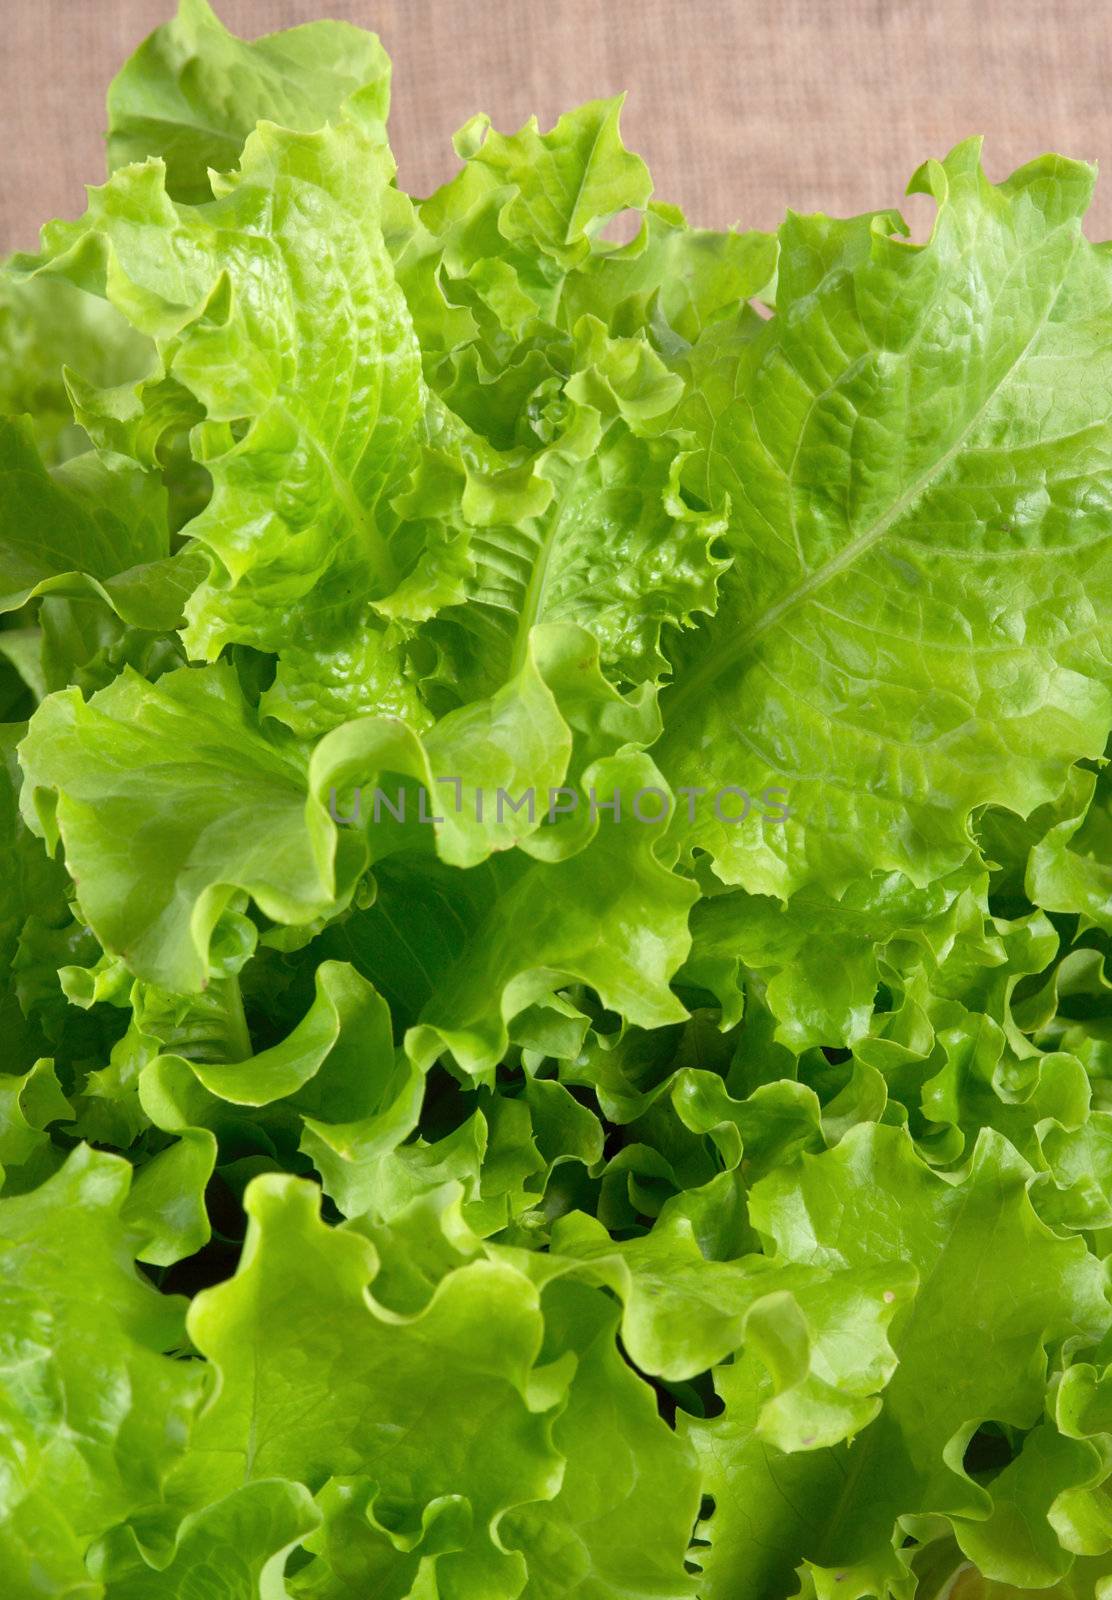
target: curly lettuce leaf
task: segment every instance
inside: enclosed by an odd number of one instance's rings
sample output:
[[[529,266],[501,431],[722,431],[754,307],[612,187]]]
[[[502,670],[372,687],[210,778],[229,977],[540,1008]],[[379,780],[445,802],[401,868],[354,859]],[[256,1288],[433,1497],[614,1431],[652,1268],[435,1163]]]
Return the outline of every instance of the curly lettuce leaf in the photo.
[[[1080,233],[1093,179],[1090,169],[1047,156],[994,187],[983,177],[976,140],[917,173],[912,188],[931,194],[939,207],[930,241],[912,246],[893,233],[894,218],[790,217],[782,229],[776,315],[764,323],[714,324],[692,351],[683,413],[698,442],[688,482],[711,504],[730,503],[729,543],[735,554],[715,618],[677,664],[658,760],[673,786],[787,788],[794,815],[783,825],[724,826],[708,807],[680,832],[684,843],[710,851],[724,880],[782,899],[809,883],[838,892],[871,871],[899,871],[921,887],[960,867],[971,851],[970,811],[995,802],[1024,814],[1059,793],[1071,761],[1102,753],[1112,716],[1105,631],[1112,523],[1104,492],[1110,383],[1102,327],[1112,302],[1108,256]]]
[[[187,531],[209,557],[209,572],[189,600],[184,641],[192,656],[210,660],[232,642],[291,656],[278,678],[294,725],[320,728],[360,710],[410,708],[384,619],[375,620],[374,601],[390,594],[422,556],[395,543],[398,519],[389,504],[415,467],[424,411],[417,344],[380,230],[389,172],[378,143],[362,123],[349,121],[301,135],[264,123],[249,138],[238,172],[221,180],[218,197],[203,206],[176,206],[166,191],[166,169],[159,160],[123,169],[91,198],[85,219],[45,230],[44,255],[30,264],[105,294],[158,348],[162,369],[128,393],[84,398],[87,411],[130,417],[149,434],[148,450],[173,427],[193,426],[192,449],[213,480],[212,496]],[[128,428],[106,434],[126,443]]]
[[[121,957],[135,974],[178,994],[201,989],[212,968],[211,940],[238,889],[251,895],[265,914],[280,922],[303,923],[339,907],[354,885],[324,804],[309,798],[304,754],[290,738],[269,739],[244,701],[232,669],[221,666],[173,671],[153,686],[128,669],[86,704],[75,690],[59,692],[42,704],[21,746],[23,816],[53,849],[61,841],[83,914],[107,952]]]
[[[55,466],[88,448],[89,439],[75,418],[66,373],[77,372],[88,383],[109,388],[140,376],[149,369],[152,351],[148,340],[131,328],[126,319],[102,299],[57,279],[24,281],[0,267],[0,416],[30,416],[37,445],[48,465]]]
[[[123,1217],[132,1172],[126,1161],[80,1146],[59,1172],[30,1193],[0,1200],[0,1290],[4,1303],[4,1358],[0,1400],[4,1421],[3,1515],[0,1519],[0,1565],[14,1595],[89,1593],[85,1552],[96,1541],[126,1525],[142,1544],[157,1545],[175,1526],[167,1481],[207,1387],[201,1367],[169,1358],[184,1343],[183,1300],[160,1294],[134,1271],[135,1238]]]
[[[206,1497],[240,1484],[275,1477],[324,1484],[330,1477],[365,1481],[363,1539],[372,1549],[383,1580],[394,1574],[413,1584],[422,1568],[460,1593],[479,1592],[512,1600],[521,1590],[526,1564],[496,1537],[505,1511],[532,1500],[552,1498],[561,1484],[561,1459],[549,1442],[549,1414],[565,1389],[571,1368],[547,1372],[536,1369],[544,1332],[537,1291],[511,1267],[479,1260],[447,1274],[424,1311],[407,1318],[388,1313],[372,1298],[378,1256],[366,1237],[321,1223],[312,1187],[288,1178],[257,1179],[248,1192],[249,1234],[235,1278],[195,1298],[188,1317],[191,1337],[221,1374],[220,1390],[199,1425],[179,1492],[201,1487]]]
[[[862,1125],[824,1155],[802,1157],[760,1180],[750,1199],[752,1221],[768,1239],[775,1259],[859,1270],[872,1267],[881,1255],[913,1264],[920,1281],[914,1299],[892,1325],[891,1342],[898,1364],[885,1389],[880,1413],[850,1444],[825,1453],[770,1454],[755,1432],[764,1381],[750,1363],[721,1369],[716,1380],[727,1409],[719,1419],[690,1425],[716,1508],[706,1528],[711,1546],[702,1558],[707,1595],[734,1594],[747,1584],[787,1594],[793,1571],[806,1561],[823,1593],[876,1594],[905,1574],[899,1553],[901,1518],[947,1518],[960,1544],[969,1532],[987,1575],[1022,1584],[1029,1568],[1011,1547],[1001,1510],[1012,1488],[1007,1479],[978,1485],[961,1466],[964,1451],[980,1423],[990,1421],[1027,1431],[1042,1418],[1049,1346],[1071,1338],[1099,1339],[1108,1321],[1103,1270],[1079,1241],[1059,1238],[1038,1219],[1026,1193],[1032,1172],[1001,1136],[983,1134],[967,1171],[949,1179],[937,1176],[917,1157],[905,1131]],[[1058,1488],[1069,1487],[1072,1462]]]
[[[97,596],[123,621],[154,633],[173,630],[182,619],[184,605],[202,570],[192,556],[171,554],[165,492],[160,482],[128,461],[88,451],[50,472],[39,458],[29,420],[0,423],[0,612],[15,612],[40,595]]]
[[[375,35],[341,22],[314,22],[247,42],[228,32],[205,0],[181,0],[176,17],[153,32],[115,77],[108,91],[108,155],[110,171],[156,156],[164,160],[170,197],[193,206],[212,198],[209,171],[226,172],[235,167],[246,140],[260,121],[267,120],[298,131],[313,132],[357,100],[361,114],[384,124],[389,106],[390,61]]]

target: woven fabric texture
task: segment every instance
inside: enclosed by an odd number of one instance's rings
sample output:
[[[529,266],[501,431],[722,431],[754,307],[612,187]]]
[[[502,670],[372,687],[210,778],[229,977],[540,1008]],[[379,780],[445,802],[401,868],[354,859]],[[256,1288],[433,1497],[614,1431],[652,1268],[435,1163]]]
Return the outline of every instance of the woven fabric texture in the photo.
[[[693,223],[772,227],[788,208],[844,214],[897,204],[914,167],[972,133],[983,133],[988,174],[995,178],[1048,149],[1112,166],[1112,6],[1101,0],[715,0],[215,0],[221,16],[235,31],[252,36],[329,13],[377,30],[395,60],[393,138],[403,184],[425,193],[454,169],[449,135],[474,112],[485,109],[501,129],[515,128],[532,112],[545,124],[580,100],[627,89],[624,135],[649,161],[660,197],[681,203]],[[43,219],[80,211],[83,184],[101,179],[104,90],[114,70],[147,32],[170,14],[174,0],[0,0],[0,251],[32,244]],[[1091,237],[1112,234],[1112,175],[1089,216]]]

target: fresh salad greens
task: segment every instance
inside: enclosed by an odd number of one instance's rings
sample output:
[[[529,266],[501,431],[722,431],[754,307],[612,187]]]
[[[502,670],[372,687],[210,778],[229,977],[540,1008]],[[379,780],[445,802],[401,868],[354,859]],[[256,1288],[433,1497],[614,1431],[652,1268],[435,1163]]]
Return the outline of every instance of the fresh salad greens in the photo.
[[[982,1600],[1112,1596],[1112,782],[1112,255],[1081,232],[1093,170],[1048,156],[991,185],[971,140],[911,179],[937,208],[929,240],[914,244],[895,210],[843,221],[791,214],[776,235],[692,228],[621,142],[616,99],[505,136],[479,116],[457,133],[458,174],[426,200],[399,189],[386,134],[390,64],[375,37],[330,21],[243,43],[199,0],[184,0],[110,88],[109,181],[0,276],[0,1595],[9,1600]]]

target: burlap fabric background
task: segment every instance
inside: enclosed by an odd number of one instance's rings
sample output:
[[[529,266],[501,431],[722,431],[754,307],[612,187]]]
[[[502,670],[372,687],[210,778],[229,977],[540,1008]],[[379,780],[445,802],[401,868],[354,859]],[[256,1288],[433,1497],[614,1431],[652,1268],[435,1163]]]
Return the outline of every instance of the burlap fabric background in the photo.
[[[1112,3],[1100,0],[767,0],[255,0],[217,0],[217,9],[237,32],[253,35],[329,13],[377,29],[395,60],[395,107],[392,130],[402,181],[425,192],[453,170],[449,134],[472,113],[484,109],[507,130],[535,111],[545,125],[579,100],[628,88],[625,136],[649,160],[660,196],[682,203],[691,220],[708,225],[774,226],[786,206],[844,214],[896,203],[913,168],[972,132],[986,133],[986,167],[994,178],[1047,149],[1104,163],[1109,172],[1090,217],[1090,237],[1112,235]],[[41,220],[81,209],[81,183],[101,179],[104,88],[112,72],[146,32],[170,14],[175,0],[0,0],[0,250],[33,243]]]

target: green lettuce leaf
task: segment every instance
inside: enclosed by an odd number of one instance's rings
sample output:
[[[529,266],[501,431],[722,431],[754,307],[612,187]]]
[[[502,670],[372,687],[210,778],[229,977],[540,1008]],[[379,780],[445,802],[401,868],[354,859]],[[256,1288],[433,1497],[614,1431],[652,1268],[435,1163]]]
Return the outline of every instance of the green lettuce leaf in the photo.
[[[111,388],[148,371],[152,354],[148,340],[131,328],[126,319],[103,300],[59,280],[21,281],[5,268],[0,268],[0,416],[31,416],[36,443],[48,465],[56,465],[88,448],[89,439],[76,421],[66,379],[66,368],[78,373],[87,383]]]
[[[377,1271],[376,1253],[365,1237],[321,1223],[312,1187],[286,1178],[258,1179],[246,1196],[251,1225],[237,1277],[195,1298],[189,1315],[190,1336],[222,1376],[219,1393],[201,1421],[186,1471],[189,1483],[209,1497],[242,1482],[277,1477],[322,1484],[336,1477],[367,1480],[363,1541],[373,1549],[383,1581],[396,1571],[412,1585],[422,1567],[432,1566],[441,1584],[512,1599],[523,1585],[525,1562],[497,1540],[497,1523],[511,1507],[554,1496],[561,1483],[560,1457],[548,1442],[549,1413],[566,1387],[567,1376],[535,1370],[544,1334],[537,1291],[511,1267],[480,1260],[447,1275],[422,1313],[405,1319],[385,1313],[366,1292]]]
[[[658,759],[672,786],[786,788],[793,814],[785,824],[724,825],[707,804],[681,838],[711,852],[723,879],[781,899],[808,883],[836,893],[870,871],[899,871],[922,887],[960,866],[970,852],[969,812],[991,802],[1025,813],[1058,794],[1071,761],[1102,754],[1112,715],[1102,624],[1109,570],[1109,511],[1101,492],[1108,385],[1097,376],[1107,358],[1100,331],[1112,300],[1107,254],[1083,240],[1080,218],[1091,193],[1092,171],[1048,156],[993,187],[982,174],[976,140],[918,172],[911,187],[933,196],[939,208],[930,241],[918,247],[899,238],[891,215],[843,223],[793,216],[782,228],[776,314],[769,322],[712,325],[692,352],[683,412],[698,440],[689,484],[711,504],[730,503],[729,543],[735,554],[715,619],[677,666]]]
[[[913,1264],[919,1276],[918,1293],[893,1324],[891,1342],[897,1361],[878,1415],[851,1444],[826,1453],[772,1455],[756,1434],[756,1418],[768,1386],[750,1362],[722,1369],[716,1381],[727,1408],[720,1419],[690,1425],[715,1505],[704,1562],[706,1594],[736,1594],[741,1587],[789,1594],[792,1572],[806,1561],[822,1592],[873,1595],[900,1581],[904,1570],[898,1551],[901,1519],[929,1516],[948,1518],[960,1545],[969,1535],[988,1575],[1023,1584],[1030,1568],[1011,1546],[1000,1511],[1012,1486],[1005,1480],[980,1486],[962,1468],[963,1453],[977,1427],[987,1420],[1025,1431],[1041,1420],[1047,1373],[1047,1348],[1070,1337],[1100,1338],[1108,1321],[1103,1271],[1079,1242],[1060,1239],[1038,1220],[1026,1192],[1032,1173],[1001,1136],[984,1133],[966,1172],[949,1180],[935,1175],[918,1158],[905,1131],[864,1125],[826,1154],[803,1157],[763,1178],[751,1197],[752,1222],[768,1238],[776,1259],[860,1270],[884,1257]]]
[[[53,848],[61,841],[83,914],[107,952],[120,956],[135,974],[179,994],[201,988],[211,968],[211,940],[237,889],[250,894],[266,915],[285,923],[307,922],[337,907],[354,885],[324,805],[309,798],[304,753],[288,738],[268,739],[242,697],[233,671],[224,665],[171,672],[153,686],[128,669],[87,703],[72,689],[45,700],[20,748],[26,783],[21,794],[24,818]],[[168,763],[154,753],[174,754]]]
[[[262,1596],[283,1600],[290,1594],[282,1579],[289,1555],[319,1524],[320,1516],[306,1488],[288,1482],[273,1480],[247,1483],[213,1504],[184,1518],[170,1560],[164,1565],[116,1555],[106,1571],[105,1600],[155,1600],[169,1593],[201,1593],[213,1600],[258,1600]]]
[[[658,1417],[652,1394],[623,1361],[614,1340],[615,1311],[601,1296],[578,1284],[553,1285],[544,1296],[546,1334],[553,1354],[575,1351],[577,1363],[566,1408],[555,1422],[552,1442],[568,1463],[556,1498],[510,1511],[501,1523],[503,1540],[526,1555],[530,1578],[523,1593],[530,1600],[680,1600],[695,1593],[694,1580],[685,1572],[684,1559],[698,1507],[699,1483],[692,1451]]]
[[[173,629],[181,621],[184,605],[202,570],[194,557],[171,555],[165,492],[158,480],[126,461],[87,452],[49,473],[39,459],[29,422],[0,422],[0,612],[18,611],[32,596],[96,594],[125,622],[157,633]]]
[[[161,369],[130,392],[84,402],[142,422],[154,445],[167,430],[195,424],[191,447],[212,478],[212,497],[187,530],[210,557],[210,573],[190,597],[185,643],[191,654],[211,661],[230,642],[291,654],[279,679],[289,720],[315,728],[374,707],[401,709],[412,699],[387,688],[398,677],[383,619],[374,620],[373,601],[388,595],[422,555],[393,542],[399,520],[389,504],[417,464],[416,436],[424,414],[418,347],[379,227],[389,171],[378,141],[361,123],[349,121],[302,135],[264,124],[249,138],[239,170],[207,206],[176,206],[169,197],[161,161],[125,168],[93,195],[85,220],[46,230],[44,259],[30,263],[105,294],[158,346]]]
[[[0,1401],[4,1422],[3,1514],[0,1518],[0,1565],[14,1595],[92,1593],[84,1554],[93,1541],[126,1524],[140,1543],[157,1545],[175,1526],[165,1480],[180,1454],[207,1381],[200,1366],[167,1357],[184,1342],[183,1300],[160,1294],[133,1270],[134,1238],[121,1216],[131,1177],[126,1161],[80,1146],[59,1172],[30,1193],[0,1200],[4,1357]]]
[[[389,105],[390,62],[374,35],[340,22],[310,23],[247,43],[230,34],[205,0],[182,0],[176,18],[153,32],[112,82],[108,92],[108,156],[111,171],[156,155],[166,162],[168,191],[175,200],[197,205],[211,198],[209,169],[225,173],[235,166],[250,132],[264,119],[303,132],[313,132],[357,98],[361,113],[384,123]]]

